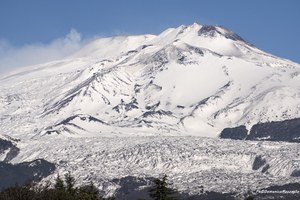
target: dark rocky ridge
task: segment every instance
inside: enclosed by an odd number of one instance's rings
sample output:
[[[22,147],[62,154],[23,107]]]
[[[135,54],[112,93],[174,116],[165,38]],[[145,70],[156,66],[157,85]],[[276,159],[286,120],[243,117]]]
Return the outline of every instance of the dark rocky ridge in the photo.
[[[23,184],[27,182],[28,181],[38,181],[54,172],[55,168],[55,165],[45,160],[41,159],[38,159],[33,161],[20,163],[15,165],[3,162],[0,162],[0,189],[3,189],[8,187],[13,186],[17,183],[19,184]]]
[[[8,149],[8,151],[5,158],[4,158],[3,162],[8,162],[16,156],[17,156],[19,152],[19,148],[14,145],[13,142],[12,142],[8,140],[0,139],[0,155],[5,153],[5,151],[7,151]]]
[[[54,164],[42,159],[38,159],[30,162],[26,162],[14,164],[7,163],[19,154],[19,149],[12,141],[4,139],[0,139],[0,155],[8,151],[5,158],[0,163],[0,190],[8,187],[13,186],[17,183],[22,185],[28,181],[38,181],[54,172],[56,168]]]
[[[120,188],[116,191],[115,196],[116,200],[133,199],[139,199],[152,200],[152,199],[149,195],[149,189],[151,186],[154,179],[153,177],[144,178],[140,178],[132,176],[129,176],[118,179],[114,179],[111,181],[120,186]],[[194,195],[190,195],[186,193],[183,193],[177,192],[176,195],[179,199],[186,200],[197,200],[201,199],[206,200],[217,200],[215,199],[229,200],[233,199],[233,193],[218,193],[216,192],[208,191],[203,194]],[[169,186],[172,187],[172,185]]]
[[[246,138],[247,136],[248,131],[245,126],[237,126],[239,127],[231,128],[227,128],[223,129],[223,130],[220,135],[221,138],[225,138],[237,140],[242,140]]]
[[[300,142],[300,118],[296,118],[296,119],[287,120],[283,121],[279,121],[266,123],[257,124],[252,127],[250,133],[247,137],[246,139],[249,140],[256,140],[275,141],[296,142]]]
[[[254,161],[252,167],[253,170],[257,170],[266,164],[266,160],[261,157],[263,156],[260,155],[258,156],[256,156]]]
[[[235,33],[229,30],[224,27],[219,26],[205,25],[198,31],[198,35],[200,36],[209,37],[216,37],[217,34],[223,35],[225,38],[230,39],[236,41],[242,41],[248,44],[242,37]],[[224,33],[223,33],[218,30],[218,28],[224,30]]]
[[[220,135],[220,138],[235,139],[242,140],[247,139],[245,140],[266,141],[278,141],[291,142],[295,142],[299,143],[300,141],[300,118],[296,118],[294,119],[279,121],[271,122],[255,124],[251,129],[249,134],[244,134],[248,132],[245,126],[241,126],[232,128],[224,128]]]
[[[136,199],[141,198],[147,200],[151,200],[148,194],[149,187],[151,187],[153,177],[144,178],[140,178],[131,176],[127,176],[119,179],[114,179],[111,181],[120,186],[120,188],[116,191],[115,196],[117,200],[130,199]],[[270,200],[285,199],[294,200],[300,198],[300,183],[290,183],[283,185],[276,185],[265,188],[262,188],[256,191],[248,191],[254,199],[261,199]],[[203,194],[190,195],[186,193],[180,193],[178,192],[176,196],[183,200],[215,200],[220,199],[224,200],[243,199],[242,196],[247,196],[246,194],[230,193],[220,193],[212,191],[205,191],[205,187],[203,193]]]

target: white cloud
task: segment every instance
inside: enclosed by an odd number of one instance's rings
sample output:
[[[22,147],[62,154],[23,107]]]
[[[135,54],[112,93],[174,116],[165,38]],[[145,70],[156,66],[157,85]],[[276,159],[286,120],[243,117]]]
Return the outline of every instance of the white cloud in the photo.
[[[77,50],[81,47],[83,43],[82,38],[80,33],[74,29],[71,29],[69,33],[65,37],[56,39],[48,44],[35,44],[25,45],[20,47],[16,47],[12,45],[6,40],[0,40],[0,72],[11,70],[15,68],[20,67],[37,64],[41,63],[55,60],[60,59],[67,56],[71,54]]]

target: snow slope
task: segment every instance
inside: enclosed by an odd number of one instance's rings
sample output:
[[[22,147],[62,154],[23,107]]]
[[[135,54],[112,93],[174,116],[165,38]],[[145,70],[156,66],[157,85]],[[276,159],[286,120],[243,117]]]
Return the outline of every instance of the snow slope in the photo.
[[[22,140],[17,145],[20,150],[19,154],[12,162],[16,163],[41,158],[54,162],[58,165],[58,171],[71,169],[81,181],[87,179],[87,171],[104,174],[98,177],[98,183],[111,185],[110,178],[129,175],[144,176],[153,176],[167,172],[182,191],[196,192],[199,184],[207,183],[206,188],[219,190],[232,190],[232,180],[237,191],[241,187],[246,188],[255,181],[261,182],[257,186],[266,186],[274,182],[282,183],[295,180],[290,177],[293,171],[299,168],[297,149],[297,144],[264,143],[207,139],[217,137],[224,128],[244,125],[249,129],[255,123],[290,119],[300,117],[300,65],[264,52],[224,27],[194,24],[168,29],[158,35],[148,35],[102,38],[92,41],[73,55],[64,59],[21,69],[2,75],[0,79],[0,120],[1,134]],[[267,174],[251,168],[257,155],[262,155],[270,165]],[[216,182],[211,180],[216,174],[223,177],[224,182]],[[112,191],[118,186],[112,186]],[[105,165],[100,169],[99,164]],[[122,169],[116,168],[123,165]]]
[[[170,180],[179,191],[194,194],[199,194],[201,185],[204,189],[209,191],[230,192],[245,192],[250,189],[252,190],[264,188],[275,184],[279,185],[291,182],[299,182],[300,178],[289,176],[295,171],[300,170],[300,161],[298,153],[300,149],[299,145],[294,143],[244,141],[224,140],[212,138],[194,137],[122,137],[108,138],[102,137],[77,139],[77,138],[56,137],[52,136],[36,140],[32,140],[30,144],[23,144],[21,152],[12,162],[16,163],[28,161],[38,158],[43,158],[56,164],[58,174],[62,174],[71,171],[79,183],[88,184],[91,180],[101,189],[105,191],[107,196],[113,195],[119,187],[112,179],[132,176],[141,178],[158,177],[164,174],[168,175]],[[260,157],[266,162],[258,165],[253,163]],[[54,180],[57,174],[55,174],[47,178]]]
[[[236,34],[222,27],[194,25],[168,29],[159,35],[149,35],[107,38],[98,39],[88,44],[75,54],[66,59],[22,69],[2,77],[0,81],[0,98],[1,128],[3,133],[20,137],[25,137],[48,133],[62,133],[66,135],[80,136],[91,135],[107,136],[113,133],[120,132],[125,135],[130,132],[139,135],[160,134],[155,132],[166,132],[172,135],[184,134],[201,136],[216,137],[224,127],[243,125],[250,126],[259,122],[288,119],[299,117],[299,64],[273,56],[262,51],[249,44]],[[60,122],[77,115],[88,115],[102,122],[88,125],[86,121],[78,119],[75,123],[65,125]]]

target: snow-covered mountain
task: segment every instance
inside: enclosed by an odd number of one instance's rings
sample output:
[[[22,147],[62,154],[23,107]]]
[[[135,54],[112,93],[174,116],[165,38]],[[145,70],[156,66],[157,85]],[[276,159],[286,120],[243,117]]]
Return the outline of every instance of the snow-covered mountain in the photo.
[[[121,36],[93,40],[73,55],[61,60],[24,68],[0,76],[0,134],[19,139],[18,146],[20,153],[12,162],[22,162],[40,158],[45,158],[59,165],[58,170],[69,167],[75,170],[79,178],[85,176],[74,165],[83,161],[76,149],[67,147],[68,141],[72,141],[78,149],[80,142],[92,138],[91,148],[105,137],[107,141],[114,145],[119,145],[115,138],[135,145],[150,136],[160,137],[179,136],[181,141],[172,147],[172,139],[165,140],[172,152],[179,156],[178,148],[188,152],[197,147],[195,141],[188,150],[182,149],[185,145],[183,136],[195,136],[196,141],[203,141],[196,136],[217,137],[224,128],[244,125],[248,128],[260,122],[278,121],[300,117],[300,65],[296,63],[269,54],[257,48],[226,28],[218,26],[203,26],[195,23],[189,26],[181,26],[177,28],[170,28],[158,35]],[[138,166],[147,171],[148,175],[154,170],[158,173],[166,172],[164,163],[159,169],[152,159],[164,159],[152,155],[152,148],[163,148],[157,152],[164,152],[163,146],[154,141],[154,147],[151,143],[136,147],[142,150],[137,154],[143,158],[142,152],[149,156],[149,169],[145,166]],[[103,162],[108,163],[106,167],[116,166],[115,162],[101,156],[111,156],[122,160],[122,151],[126,152],[123,156],[134,154],[135,150],[122,144],[118,150],[113,150],[107,155],[102,148],[94,150],[99,154],[88,150]],[[271,176],[290,176],[293,171],[297,169],[297,163],[290,164],[296,153],[284,160],[286,168],[280,168],[269,154]],[[249,175],[256,155],[250,149],[240,153],[245,162],[241,163],[234,159],[237,169],[247,169],[245,177]],[[231,151],[223,153],[230,156],[222,157],[219,151],[214,149],[215,155],[222,158],[218,165],[208,165],[206,170],[220,168],[235,169],[234,165],[229,165],[226,160],[237,155]],[[167,168],[171,175],[177,176],[177,182],[182,175],[178,163],[187,162],[187,168],[192,164],[184,159],[179,159],[176,164],[167,162],[176,169]],[[197,164],[194,171],[188,174],[193,176],[202,170]],[[213,144],[224,145],[224,141],[212,138]],[[247,148],[253,144],[239,142],[240,146]],[[100,163],[91,161],[91,166],[96,166]],[[132,170],[134,175],[141,174],[141,172]],[[130,174],[121,171],[118,176]],[[214,156],[210,155],[209,162],[213,162]],[[265,149],[273,148],[273,142]],[[203,157],[202,153],[191,155]],[[113,178],[110,173],[104,178]],[[31,150],[31,144],[35,146],[34,151]],[[201,148],[206,148],[204,141]],[[131,140],[126,137],[139,138]],[[60,153],[51,157],[56,151]],[[190,137],[185,140],[191,142]],[[51,142],[58,143],[53,146]],[[62,167],[62,162],[67,164]],[[84,141],[81,145],[87,145]],[[63,150],[59,151],[60,146]]]
[[[299,117],[300,97],[300,68],[299,64],[273,56],[258,49],[244,40],[236,34],[222,27],[194,24],[189,26],[181,26],[177,28],[171,28],[158,35],[149,35],[103,38],[92,41],[70,57],[62,60],[26,68],[3,76],[0,83],[0,103],[1,129],[3,134],[20,137],[49,134],[63,134],[69,136],[77,136],[142,135],[192,135],[212,137],[216,137],[223,128],[241,125],[250,126],[258,122],[275,121]]]

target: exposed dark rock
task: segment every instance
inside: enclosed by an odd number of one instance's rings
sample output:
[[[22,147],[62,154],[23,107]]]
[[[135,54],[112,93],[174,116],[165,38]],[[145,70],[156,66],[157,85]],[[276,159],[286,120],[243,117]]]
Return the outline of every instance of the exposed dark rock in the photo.
[[[204,27],[203,25],[199,31],[198,30],[198,34],[199,36],[203,36],[207,37],[207,36],[211,37],[215,37],[217,33],[221,34],[217,29],[215,26],[208,25],[204,25]]]
[[[48,114],[60,111],[60,110],[68,105],[79,93],[79,92],[76,93],[71,95],[67,97],[66,97],[60,101],[57,102],[49,108],[45,109],[43,113],[44,116],[48,115]]]
[[[45,160],[41,159],[39,159],[29,162],[25,162],[13,165],[8,163],[2,162],[0,162],[0,175],[1,179],[0,184],[0,189],[3,189],[7,187],[13,186],[17,183],[19,184],[23,184],[27,182],[32,180],[34,181],[38,181],[54,172],[55,168],[55,165]]]
[[[131,50],[126,53],[128,54],[135,53],[139,52],[136,50]]]
[[[267,163],[262,169],[261,173],[262,172],[263,173],[267,173],[267,172],[270,167],[269,163],[268,165]]]
[[[237,34],[224,27],[220,26],[205,25],[198,31],[198,35],[200,36],[209,37],[216,37],[217,35],[218,34],[223,35],[225,38],[230,39],[236,41],[241,41],[246,43],[251,46],[253,46],[254,45],[250,44],[247,42],[241,37]],[[219,30],[217,29],[221,29],[223,30],[222,32]]]
[[[230,39],[236,41],[241,41],[245,42],[245,40],[241,37],[235,33],[229,30],[224,27],[219,27],[221,28],[226,31],[225,32],[223,35],[228,39]]]
[[[278,185],[267,187],[269,188],[265,188],[265,190],[272,191],[281,191],[285,190],[288,191],[300,191],[300,183],[291,183],[283,185],[278,186]]]
[[[127,176],[119,179],[113,179],[112,181],[120,186],[120,188],[116,191],[115,196],[117,200],[130,199],[139,199],[151,200],[151,199],[148,193],[150,187],[154,178],[150,177],[146,178],[139,178],[131,176]],[[214,200],[219,199],[226,200],[230,200],[234,199],[233,197],[234,193],[224,193],[210,192],[206,192],[202,194],[196,195],[190,195],[186,193],[181,193],[177,192],[176,196],[180,199],[185,200]]]
[[[141,87],[141,85],[137,84],[136,85],[135,83],[134,88],[135,93],[140,93]]]
[[[163,115],[170,116],[174,114],[170,111],[159,110],[157,111],[148,111],[146,112],[142,115],[144,118],[150,116],[158,115],[163,116]]]
[[[141,127],[145,126],[149,127],[153,127],[152,124],[153,122],[145,120],[141,120],[136,124],[138,124],[137,127]]]
[[[220,138],[229,139],[241,140],[246,139],[248,131],[245,126],[240,126],[232,128],[227,128],[223,129],[223,130],[220,135]]]
[[[156,109],[160,104],[160,102],[157,103],[153,105],[147,105],[145,108],[148,110],[152,110],[152,111]]]
[[[14,146],[12,142],[7,140],[0,139],[0,155],[2,153],[9,148],[13,147]]]
[[[185,56],[181,54],[179,55],[178,56],[178,63],[183,64],[184,64],[185,60],[186,60],[186,56]]]
[[[258,170],[259,169],[266,164],[266,160],[261,157],[263,156],[260,155],[258,156],[256,156],[253,163],[252,168],[254,170]]]
[[[60,132],[55,130],[48,130],[48,132],[47,130],[45,134],[47,135],[58,134],[56,135],[60,134]]]
[[[262,123],[253,125],[250,131],[249,135],[247,135],[247,131],[245,127],[246,126],[242,126],[231,128],[226,128],[221,132],[220,137],[221,138],[236,139],[240,140],[247,139],[245,140],[266,141],[273,141],[296,142],[300,142],[300,118],[297,118],[293,119],[281,121]]]
[[[141,49],[144,49],[148,47],[152,46],[154,45],[142,45]]]
[[[6,155],[6,156],[3,161],[6,162],[8,162],[16,156],[17,156],[19,152],[19,148],[16,147],[16,145],[14,145],[11,141],[7,140],[0,139],[0,155],[4,153],[5,153],[5,151],[9,150]]]
[[[18,147],[14,146],[12,147],[11,147],[9,151],[6,155],[5,159],[2,161],[7,162],[8,162],[14,158],[19,154],[20,149]]]
[[[252,127],[250,133],[247,137],[246,139],[249,140],[254,140],[273,141],[277,141],[296,142],[300,142],[300,118],[296,118],[296,119],[287,120],[283,121],[279,121],[266,123],[257,124]]]
[[[53,104],[50,102],[46,103],[46,107],[44,111],[43,112],[43,116],[45,116],[51,113],[59,112],[62,108],[66,107],[73,99],[79,95],[83,94],[83,96],[88,96],[90,95],[88,91],[90,91],[85,89],[85,88],[89,86],[92,82],[97,81],[98,77],[102,75],[103,74],[94,73],[93,76],[90,77],[83,81],[79,84],[74,87],[67,92],[62,99],[58,101]],[[104,97],[102,97],[105,103],[110,104],[109,100],[108,102]]]
[[[204,53],[202,49],[197,47],[191,46],[187,45],[189,46],[187,46],[189,50],[193,51],[197,54],[201,55],[202,57],[204,54]]]
[[[197,107],[200,107],[201,105],[205,105],[211,97],[207,97],[207,98],[201,100],[197,105]]]
[[[113,179],[112,181],[120,186],[121,187],[117,190],[115,195],[116,199],[135,199],[142,198],[147,200],[149,199],[150,200],[151,199],[148,194],[148,187],[151,185],[153,178],[140,178],[131,176],[127,176],[119,179]]]
[[[70,124],[70,122],[76,118],[80,118],[82,121],[86,121],[86,120],[90,122],[91,121],[102,123],[103,124],[107,124],[101,120],[98,119],[94,117],[87,115],[75,115],[70,117],[69,117],[66,119],[55,125],[56,126]]]
[[[290,176],[295,177],[300,177],[300,169],[297,169],[293,171]]]
[[[153,69],[152,67],[151,71],[155,71],[161,68],[167,64],[169,62],[168,57],[168,55],[165,48],[164,48],[160,50],[154,54],[146,60],[145,60],[144,64],[147,65],[152,65]]]
[[[133,97],[131,101],[132,102],[127,103],[127,104],[122,100],[120,101],[122,102],[114,107],[113,106],[113,110],[114,110],[119,113],[120,113],[121,110],[129,111],[134,109],[138,109],[139,108],[138,105],[137,99]]]
[[[153,178],[149,177],[150,178],[140,178],[130,176],[124,177],[120,179],[113,179],[112,181],[120,186],[120,187],[116,192],[115,196],[117,200],[130,199],[137,199],[139,198],[147,200],[151,199],[148,194],[148,190],[151,185]],[[266,199],[264,200],[270,199],[274,200],[285,199],[292,200],[299,199],[300,193],[296,191],[300,191],[300,183],[291,183],[289,184],[281,185],[279,186],[277,185],[266,188],[261,189],[253,192],[251,196],[255,199]],[[190,195],[186,193],[177,193],[177,198],[184,200],[218,200],[216,199],[228,200],[239,199],[238,196],[244,195],[242,194],[238,195],[237,193],[220,193],[212,191],[204,191],[203,194]],[[245,193],[244,196],[248,196]]]
[[[78,114],[67,118],[64,120],[52,126],[47,127],[45,130],[45,134],[48,135],[57,134],[57,135],[62,133],[63,132],[67,132],[71,134],[76,134],[75,132],[68,128],[68,126],[71,127],[71,126],[81,130],[86,131],[85,129],[79,126],[72,122],[73,120],[77,118],[81,120],[81,121],[92,122],[96,122],[101,124],[108,125],[107,123],[101,120],[89,115]]]

